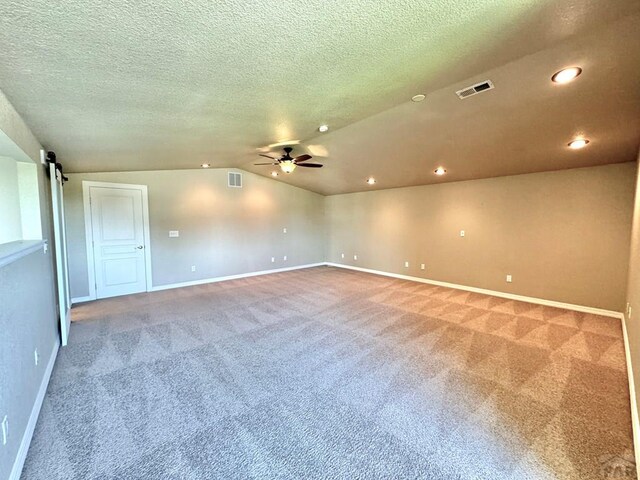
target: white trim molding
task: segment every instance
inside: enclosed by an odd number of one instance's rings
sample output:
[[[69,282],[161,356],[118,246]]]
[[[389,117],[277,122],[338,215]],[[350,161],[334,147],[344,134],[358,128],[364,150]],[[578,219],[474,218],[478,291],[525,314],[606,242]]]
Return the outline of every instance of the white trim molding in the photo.
[[[632,423],[633,439],[636,465],[640,467],[640,424],[638,408],[636,397],[635,383],[634,379],[631,355],[625,315],[621,316],[625,354],[628,377],[630,397],[631,419]]]
[[[21,441],[19,449],[8,480],[19,480],[21,475],[24,464],[40,412],[50,379],[60,345],[60,341],[56,340],[39,388],[30,416]]]
[[[307,264],[296,266],[277,269],[258,271],[226,276],[216,277],[192,281],[155,286],[154,286],[151,291],[158,291],[179,288],[219,282],[238,279],[271,274],[302,269],[317,267],[326,265],[326,263],[322,262],[321,263]]]
[[[621,318],[622,313],[614,311],[579,305],[513,294],[474,287],[410,276],[392,273],[337,263],[327,262],[326,265],[341,268],[359,271],[368,273],[417,282],[488,295],[519,301],[587,313],[616,318]]]
[[[97,299],[95,283],[95,269],[93,247],[93,230],[91,221],[90,188],[95,187],[108,188],[137,189],[141,191],[142,195],[144,241],[146,280],[146,291],[149,292],[153,290],[152,281],[152,272],[151,253],[150,230],[148,199],[148,187],[144,185],[90,181],[82,180],[85,233],[85,243],[87,259],[87,276],[89,291],[88,300],[93,300]]]
[[[95,300],[95,299],[90,296],[85,296],[81,297],[76,297],[71,299],[71,304],[74,305],[81,303],[83,303]]]

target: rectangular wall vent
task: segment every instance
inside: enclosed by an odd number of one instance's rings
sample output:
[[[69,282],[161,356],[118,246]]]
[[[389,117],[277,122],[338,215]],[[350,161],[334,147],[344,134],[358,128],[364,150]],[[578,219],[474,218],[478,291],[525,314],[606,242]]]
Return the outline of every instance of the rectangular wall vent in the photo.
[[[238,188],[242,188],[242,175],[241,173],[233,172],[229,172],[228,175],[228,187]]]
[[[464,99],[482,92],[493,89],[494,87],[493,83],[489,80],[488,80],[465,88],[457,91],[456,94],[460,99]]]

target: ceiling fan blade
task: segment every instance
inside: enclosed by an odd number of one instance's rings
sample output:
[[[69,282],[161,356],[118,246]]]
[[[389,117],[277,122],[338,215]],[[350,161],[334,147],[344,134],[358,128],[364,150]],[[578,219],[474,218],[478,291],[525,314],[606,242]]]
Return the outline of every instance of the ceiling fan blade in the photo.
[[[270,156],[270,155],[263,154],[259,154],[259,156],[261,156],[272,159],[273,160],[279,160],[278,158]]]
[[[293,159],[296,163],[304,162],[313,158],[311,157],[313,156],[306,154],[302,155],[301,155]]]
[[[312,163],[300,163],[296,165],[298,166],[301,167],[320,168],[324,166],[322,164]]]
[[[254,165],[258,166],[271,165],[278,165],[278,163],[255,163]]]

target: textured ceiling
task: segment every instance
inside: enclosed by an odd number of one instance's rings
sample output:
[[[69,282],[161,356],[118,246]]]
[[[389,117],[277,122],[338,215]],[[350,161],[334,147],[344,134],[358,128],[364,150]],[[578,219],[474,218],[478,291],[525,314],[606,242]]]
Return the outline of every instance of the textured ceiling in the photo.
[[[269,167],[253,167],[258,147],[294,138],[328,153],[323,170],[300,170],[278,179],[326,194],[368,189],[363,180],[373,174],[378,180],[375,189],[635,160],[640,134],[640,1],[547,0],[319,1],[210,2],[205,0],[165,2],[88,0],[83,2],[4,2],[0,3],[0,87],[43,144],[56,152],[68,171],[103,171],[193,168],[206,161],[214,166],[233,166],[268,175]],[[549,76],[560,67],[579,63],[585,71],[574,83],[561,87],[549,83]],[[453,93],[461,87],[490,77],[497,89],[460,101]],[[572,135],[584,132],[593,142],[579,153],[563,148]],[[435,178],[430,171],[440,163],[450,171],[445,178]],[[407,101],[415,93],[428,94],[422,104]],[[316,128],[324,122],[332,126],[328,134],[320,135]]]

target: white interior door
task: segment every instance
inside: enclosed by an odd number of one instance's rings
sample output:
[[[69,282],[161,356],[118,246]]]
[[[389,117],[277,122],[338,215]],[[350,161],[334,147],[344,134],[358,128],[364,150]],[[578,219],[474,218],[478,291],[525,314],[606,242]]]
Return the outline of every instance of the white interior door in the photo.
[[[71,305],[69,288],[67,254],[65,230],[64,224],[65,220],[64,214],[63,191],[61,175],[59,171],[55,168],[55,164],[49,164],[50,172],[52,199],[54,238],[54,245],[56,261],[56,269],[58,292],[58,300],[61,336],[61,343],[64,347],[67,343],[70,327],[70,311]]]
[[[142,292],[146,291],[145,240],[143,213],[143,192],[137,188],[119,188],[91,186],[90,191],[90,203],[96,297],[103,298]]]

